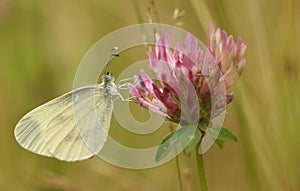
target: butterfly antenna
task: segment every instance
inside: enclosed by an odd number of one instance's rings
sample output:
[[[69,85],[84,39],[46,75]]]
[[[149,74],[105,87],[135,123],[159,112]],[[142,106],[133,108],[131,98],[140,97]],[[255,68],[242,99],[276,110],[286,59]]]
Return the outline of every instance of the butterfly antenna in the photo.
[[[114,52],[120,49],[117,47],[113,47],[110,52],[110,55],[107,59],[105,66],[105,71],[104,69],[105,73],[104,74],[108,73],[107,72],[107,67],[111,60],[115,57],[119,57],[119,54]]]

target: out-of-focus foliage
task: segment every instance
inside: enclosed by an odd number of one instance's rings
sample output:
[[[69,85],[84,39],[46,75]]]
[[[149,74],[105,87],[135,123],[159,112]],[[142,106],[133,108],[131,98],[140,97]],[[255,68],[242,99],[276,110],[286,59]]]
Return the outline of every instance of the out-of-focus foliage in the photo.
[[[105,35],[115,30],[141,21],[147,22],[148,18],[146,14],[149,4],[146,0],[140,1],[98,1],[94,0],[80,1],[72,1],[0,0],[0,181],[0,190],[80,190],[84,191],[101,190],[127,191],[140,190],[174,190],[178,188],[175,160],[162,166],[145,170],[131,170],[114,167],[97,158],[77,163],[67,163],[33,154],[21,148],[14,139],[13,129],[20,117],[33,108],[71,89],[77,67],[85,53],[95,42]],[[296,122],[300,112],[299,64],[300,32],[300,4],[294,0],[252,0],[206,1],[198,0],[176,1],[156,1],[155,9],[151,8],[150,15],[153,21],[171,24],[183,22],[182,28],[191,32],[205,43],[208,22],[213,21],[216,27],[221,27],[236,37],[240,35],[247,46],[247,65],[243,75],[234,89],[236,96],[229,109],[224,126],[238,135],[239,143],[227,143],[222,151],[215,145],[205,156],[206,168],[210,190],[300,190],[300,184],[298,180],[300,176],[300,151],[299,126]],[[109,69],[116,75],[135,61],[148,58],[144,48],[123,54],[121,58],[114,60]],[[139,144],[143,139],[132,140],[130,136],[125,136],[120,139],[129,146]],[[185,11],[185,15],[175,22],[172,18],[175,7]],[[125,132],[113,119],[111,128],[112,134]],[[138,110],[137,118],[147,120],[139,108],[133,105],[132,110]],[[183,165],[193,166],[193,159],[184,159],[180,156]],[[148,145],[158,144],[162,139],[149,139]],[[186,183],[193,184],[186,174],[190,172],[183,171]]]

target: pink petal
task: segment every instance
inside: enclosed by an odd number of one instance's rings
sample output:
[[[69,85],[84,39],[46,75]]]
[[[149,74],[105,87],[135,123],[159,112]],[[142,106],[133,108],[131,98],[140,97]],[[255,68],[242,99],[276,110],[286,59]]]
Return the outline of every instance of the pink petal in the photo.
[[[158,99],[165,105],[167,109],[175,112],[179,112],[180,110],[176,103],[175,103],[170,99],[171,98],[161,92],[156,86],[153,86],[154,91]]]
[[[198,46],[198,42],[195,37],[194,37],[192,33],[187,33],[184,44],[185,50],[185,51],[193,54],[197,52],[199,48]]]
[[[226,95],[226,99],[227,105],[233,101],[234,97],[234,93],[231,93]]]
[[[128,87],[129,93],[134,97],[140,97],[140,94],[138,89],[131,84],[129,84]]]
[[[216,64],[216,61],[210,51],[206,50],[204,57],[204,58],[202,66],[201,71],[203,75],[208,77],[210,74],[210,70],[212,66]]]
[[[142,106],[149,110],[158,114],[164,117],[167,117],[166,108],[162,105],[164,104],[159,104],[162,106],[160,107],[156,106],[157,103],[154,104],[154,102],[149,102],[143,101],[143,105]]]
[[[149,76],[145,73],[143,69],[140,70],[140,76],[139,74],[140,79],[143,83],[145,87],[149,92],[152,96],[154,95],[152,83],[153,85],[154,83]]]

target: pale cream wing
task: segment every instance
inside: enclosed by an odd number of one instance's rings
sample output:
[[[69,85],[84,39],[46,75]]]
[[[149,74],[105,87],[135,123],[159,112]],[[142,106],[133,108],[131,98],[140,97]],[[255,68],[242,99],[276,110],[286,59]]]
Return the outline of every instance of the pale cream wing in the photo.
[[[90,157],[98,153],[103,146],[106,140],[111,118],[112,110],[113,106],[110,94],[100,85],[90,85],[75,90],[52,100],[38,107],[25,115],[17,124],[14,132],[17,142],[23,147],[35,153],[47,156],[51,156],[61,160],[72,161],[82,160]]]

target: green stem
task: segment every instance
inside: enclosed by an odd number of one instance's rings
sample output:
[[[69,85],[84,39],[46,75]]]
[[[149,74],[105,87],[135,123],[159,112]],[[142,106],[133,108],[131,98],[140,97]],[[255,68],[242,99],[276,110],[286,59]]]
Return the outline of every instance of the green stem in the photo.
[[[177,173],[179,184],[179,190],[182,191],[183,190],[183,186],[182,175],[179,162],[179,155],[176,155],[176,163]]]
[[[203,159],[203,155],[201,154],[196,153],[197,163],[198,170],[198,174],[199,178],[201,191],[208,191],[208,187],[205,173],[204,163]]]
[[[178,179],[179,185],[179,191],[182,191],[183,190],[183,186],[182,175],[179,162],[179,154],[177,153],[177,149],[175,148],[176,155],[175,159],[176,159],[175,163],[176,161],[176,166]],[[170,132],[173,132],[174,130],[173,123],[170,123],[169,128],[170,128]]]

